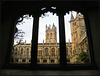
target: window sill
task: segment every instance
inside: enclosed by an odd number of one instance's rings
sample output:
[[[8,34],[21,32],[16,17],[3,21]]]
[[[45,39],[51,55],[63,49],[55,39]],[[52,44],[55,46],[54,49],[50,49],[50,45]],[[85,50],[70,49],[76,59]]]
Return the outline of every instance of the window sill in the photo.
[[[68,64],[64,65],[58,64],[38,64],[33,66],[30,64],[9,64],[9,65],[2,68],[3,69],[16,69],[29,70],[98,70],[99,69],[96,65],[92,64]]]

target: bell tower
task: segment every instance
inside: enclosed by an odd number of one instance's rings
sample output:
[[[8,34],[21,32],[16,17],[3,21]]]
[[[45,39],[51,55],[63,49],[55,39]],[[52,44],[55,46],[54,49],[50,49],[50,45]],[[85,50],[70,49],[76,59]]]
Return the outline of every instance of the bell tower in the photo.
[[[57,43],[57,34],[56,30],[57,30],[54,24],[54,22],[52,27],[52,29],[50,24],[48,28],[46,24],[46,31],[45,40],[46,42],[44,43]]]

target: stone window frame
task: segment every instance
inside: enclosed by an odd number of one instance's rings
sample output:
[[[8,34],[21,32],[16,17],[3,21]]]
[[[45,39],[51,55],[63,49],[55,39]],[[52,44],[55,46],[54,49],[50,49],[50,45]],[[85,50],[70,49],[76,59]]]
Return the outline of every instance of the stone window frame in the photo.
[[[51,55],[54,56],[55,56],[55,48],[52,48],[51,51]]]
[[[32,49],[32,50],[36,50],[36,48],[33,48],[38,46],[36,45],[35,44],[36,41],[35,40],[36,37],[34,36],[36,35],[37,36],[37,34],[39,32],[35,32],[37,33],[35,34],[34,33],[32,37],[35,37],[35,38],[33,38],[31,39],[33,39],[32,42],[33,44],[34,42]],[[36,56],[35,55],[34,60],[32,59],[31,62],[34,63],[31,65],[33,66],[35,65],[32,65],[37,63],[35,63],[37,60]],[[32,26],[36,28],[36,29],[35,31],[33,29],[33,33],[36,31],[37,31],[39,30],[37,30],[38,29],[38,25],[37,28],[36,26]],[[35,54],[31,54],[32,57],[38,52],[33,51],[35,52]],[[88,24],[88,20],[86,18],[86,24]],[[95,63],[94,60],[93,56],[92,59],[93,57],[92,61],[93,59],[92,63]],[[88,31],[88,35],[91,37],[90,35],[89,35],[90,31]],[[37,24],[37,21],[35,19],[36,22],[33,24]],[[90,42],[90,44],[91,48],[92,46]],[[87,14],[86,17],[87,18],[88,18]],[[13,35],[12,32],[11,34]],[[37,18],[36,16],[35,18]],[[89,40],[91,41],[91,39]],[[9,41],[11,41],[10,39]],[[89,27],[88,28],[89,30]],[[62,39],[61,38],[61,40],[62,40]],[[60,50],[60,52],[61,52],[61,51]],[[8,54],[8,56],[9,56],[9,55]],[[62,62],[62,61],[61,60],[61,62]],[[8,63],[9,63],[9,62],[8,61]],[[35,61],[35,62],[34,62],[34,61]]]
[[[48,48],[45,48],[45,56],[49,56],[49,53]]]

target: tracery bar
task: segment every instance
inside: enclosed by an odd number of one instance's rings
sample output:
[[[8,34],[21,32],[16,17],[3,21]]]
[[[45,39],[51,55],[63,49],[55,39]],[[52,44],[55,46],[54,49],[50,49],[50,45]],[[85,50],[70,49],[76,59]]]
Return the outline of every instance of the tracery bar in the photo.
[[[59,20],[59,29],[60,43],[60,63],[61,65],[65,65],[66,63],[66,44],[65,41],[66,43],[65,38],[65,30],[64,25],[65,27],[64,22],[64,13],[63,12],[59,12],[58,14]]]
[[[40,15],[36,14],[35,13],[34,17],[33,21],[34,19],[33,24],[33,31],[32,40],[31,53],[31,65],[34,66],[37,64],[37,52],[38,40],[38,33],[39,21],[39,16]]]

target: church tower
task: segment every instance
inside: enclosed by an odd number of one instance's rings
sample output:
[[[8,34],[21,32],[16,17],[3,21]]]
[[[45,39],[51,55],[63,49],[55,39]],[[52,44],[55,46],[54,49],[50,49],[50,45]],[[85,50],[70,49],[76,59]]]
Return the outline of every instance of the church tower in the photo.
[[[45,39],[45,43],[57,43],[57,34],[56,30],[57,30],[54,24],[53,24],[52,29],[50,24],[48,28],[46,24],[46,32]]]

